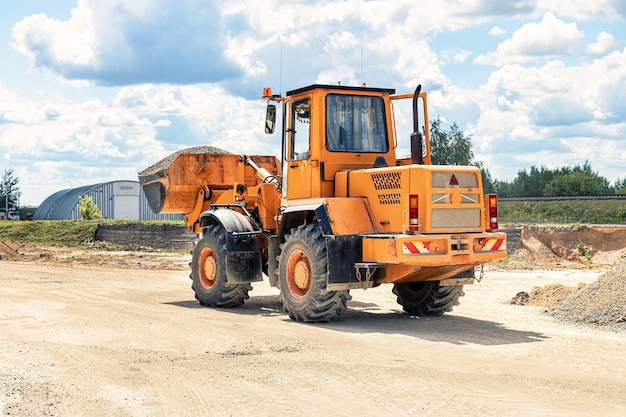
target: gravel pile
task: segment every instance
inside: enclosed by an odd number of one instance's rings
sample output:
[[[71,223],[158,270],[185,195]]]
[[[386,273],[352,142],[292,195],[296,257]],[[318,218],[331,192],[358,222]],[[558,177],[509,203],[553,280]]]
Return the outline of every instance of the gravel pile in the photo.
[[[577,286],[571,287],[560,284],[553,284],[542,287],[534,287],[530,294],[526,292],[520,292],[508,302],[511,304],[516,305],[538,306],[547,307],[554,307],[558,305],[574,293],[582,289],[587,285],[584,283],[579,283]]]
[[[549,309],[547,313],[559,320],[572,323],[603,327],[612,331],[626,331],[626,259],[624,257],[609,270],[603,274],[595,281],[579,291],[575,292],[556,307]]]
[[[198,146],[184,149],[171,154],[154,164],[139,173],[140,176],[146,176],[155,172],[168,168],[175,159],[181,154],[201,154],[224,155],[229,155],[233,153],[211,146]]]

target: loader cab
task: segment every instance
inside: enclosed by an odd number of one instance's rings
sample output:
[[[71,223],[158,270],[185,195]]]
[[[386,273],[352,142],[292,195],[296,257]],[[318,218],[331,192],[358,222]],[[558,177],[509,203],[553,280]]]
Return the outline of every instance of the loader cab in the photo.
[[[283,100],[283,162],[283,197],[291,199],[326,197],[333,197],[335,191],[334,182],[335,174],[340,171],[367,168],[384,165],[392,166],[396,164],[393,136],[393,125],[390,108],[390,97],[396,90],[361,87],[352,87],[321,85],[313,85],[299,89],[290,91]],[[272,118],[273,110],[268,109],[268,119]],[[268,120],[266,126],[273,125],[273,121]]]

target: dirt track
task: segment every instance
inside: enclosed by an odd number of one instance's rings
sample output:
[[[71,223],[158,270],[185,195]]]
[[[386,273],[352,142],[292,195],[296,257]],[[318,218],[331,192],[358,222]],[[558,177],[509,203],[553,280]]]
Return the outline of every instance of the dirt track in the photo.
[[[187,270],[75,266],[38,262],[5,261],[0,262],[0,352],[0,414],[15,416],[71,416],[94,415],[121,416],[303,416],[314,415],[357,416],[487,415],[496,416],[622,416],[626,411],[626,339],[623,333],[612,333],[560,323],[542,313],[542,307],[526,307],[503,304],[518,292],[557,282],[568,285],[594,281],[602,271],[502,272],[488,271],[482,283],[466,287],[466,295],[452,314],[436,318],[412,318],[402,314],[388,285],[365,291],[353,291],[348,313],[340,322],[320,325],[295,324],[280,312],[277,290],[257,282],[245,307],[233,310],[203,309],[194,301]]]

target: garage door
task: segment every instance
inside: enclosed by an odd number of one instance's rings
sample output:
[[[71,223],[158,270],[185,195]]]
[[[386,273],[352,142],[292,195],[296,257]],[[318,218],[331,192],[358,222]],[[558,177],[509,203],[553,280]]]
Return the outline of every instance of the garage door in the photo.
[[[114,219],[139,220],[139,196],[114,195]]]

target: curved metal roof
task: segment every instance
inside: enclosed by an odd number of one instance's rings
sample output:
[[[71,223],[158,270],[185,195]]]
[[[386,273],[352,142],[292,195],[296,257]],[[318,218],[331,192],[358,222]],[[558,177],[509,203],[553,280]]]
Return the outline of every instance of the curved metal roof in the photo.
[[[53,193],[42,202],[34,213],[33,218],[35,220],[45,220],[49,219],[47,216],[50,211],[54,206],[59,196],[63,194],[69,190],[67,189]]]
[[[34,220],[64,220],[69,219],[73,209],[74,209],[78,202],[78,198],[88,193],[89,191],[102,185],[103,184],[96,184],[70,189],[62,190],[51,195],[38,207],[33,217]]]

